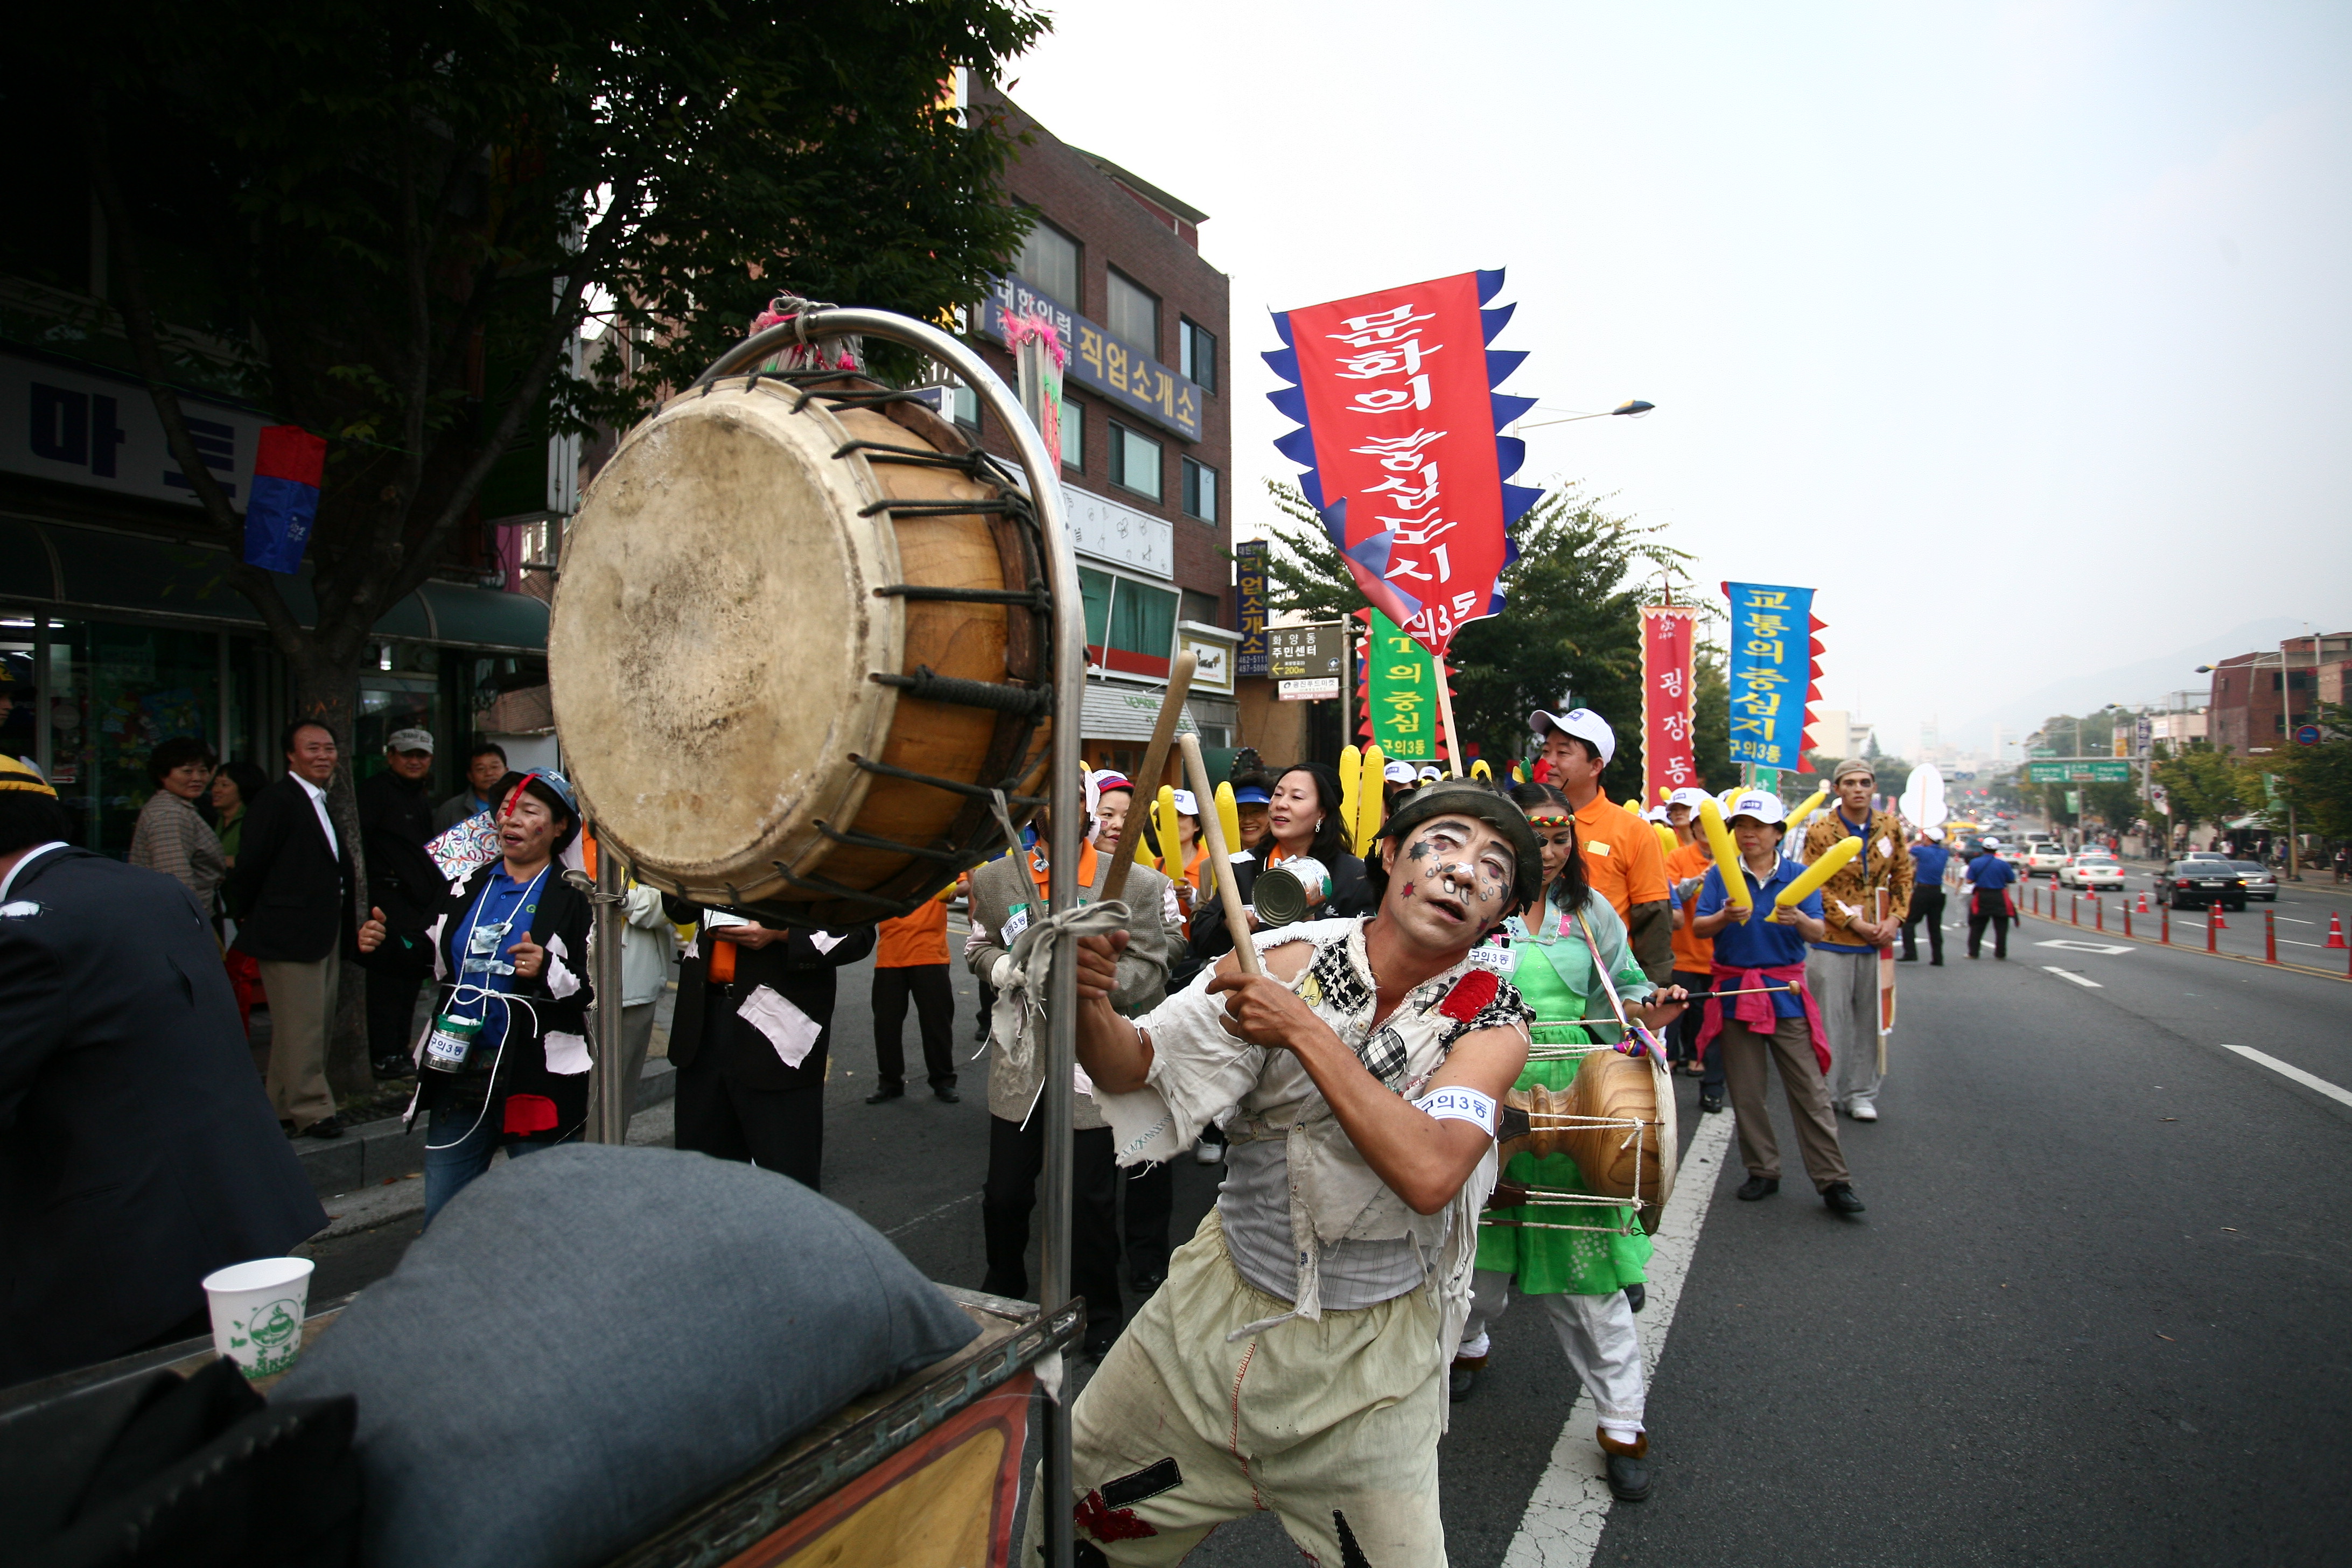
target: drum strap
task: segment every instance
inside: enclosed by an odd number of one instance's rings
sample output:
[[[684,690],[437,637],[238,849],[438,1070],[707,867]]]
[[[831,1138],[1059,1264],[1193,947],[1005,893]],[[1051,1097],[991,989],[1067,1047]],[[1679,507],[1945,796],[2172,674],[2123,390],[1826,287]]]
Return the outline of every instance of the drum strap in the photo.
[[[1580,908],[1576,914],[1577,921],[1585,937],[1593,972],[1598,978],[1622,1031],[1622,1041],[1649,1044],[1652,1037],[1644,1031],[1636,1028],[1628,1018],[1615,986],[1583,912]]]

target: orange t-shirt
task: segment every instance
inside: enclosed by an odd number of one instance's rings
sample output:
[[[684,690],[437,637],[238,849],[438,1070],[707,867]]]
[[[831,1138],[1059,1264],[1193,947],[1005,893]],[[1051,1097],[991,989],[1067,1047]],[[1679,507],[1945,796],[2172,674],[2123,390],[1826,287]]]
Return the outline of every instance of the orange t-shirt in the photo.
[[[1584,858],[1589,883],[1624,919],[1633,904],[1665,901],[1669,896],[1664,856],[1653,826],[1633,811],[1611,802],[1604,792],[1597,792],[1592,801],[1575,814],[1580,852]]]
[[[1712,939],[1700,938],[1687,928],[1696,908],[1695,895],[1684,907],[1671,931],[1675,969],[1705,974],[1712,972]],[[1663,862],[1669,883],[1678,883],[1693,877],[1702,877],[1714,864],[1710,848],[1703,839],[1681,846]]]
[[[946,903],[936,897],[908,916],[886,920],[878,923],[875,963],[877,968],[943,965],[950,962],[948,940],[948,910]]]

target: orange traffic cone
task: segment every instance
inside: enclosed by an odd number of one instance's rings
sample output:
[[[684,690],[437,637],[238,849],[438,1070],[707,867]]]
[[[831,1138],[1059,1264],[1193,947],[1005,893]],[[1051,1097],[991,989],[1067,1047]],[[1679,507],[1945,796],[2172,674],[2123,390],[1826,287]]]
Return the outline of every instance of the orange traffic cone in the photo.
[[[2222,907],[2217,900],[2211,907],[2210,917],[2210,929],[2217,931],[2231,929],[2224,916]]]
[[[2342,925],[2340,914],[2331,913],[2327,941],[2322,945],[2327,949],[2341,950],[2347,948],[2347,944]]]
[[[2144,915],[2151,912],[2147,892],[2144,890],[2139,896],[2137,912]]]

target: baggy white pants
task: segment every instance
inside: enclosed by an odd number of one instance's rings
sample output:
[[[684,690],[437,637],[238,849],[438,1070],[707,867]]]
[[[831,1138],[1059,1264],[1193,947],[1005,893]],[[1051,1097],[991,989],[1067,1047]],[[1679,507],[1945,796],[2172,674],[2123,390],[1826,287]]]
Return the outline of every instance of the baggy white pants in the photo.
[[[1880,1011],[1879,955],[1875,951],[1864,953],[1825,952],[1809,949],[1806,960],[1806,983],[1822,1015],[1832,1060],[1828,1089],[1833,1108],[1856,1102],[1874,1103],[1883,1079],[1877,1068]]]
[[[1570,1364],[1593,1398],[1600,1422],[1642,1427],[1645,1403],[1644,1375],[1637,1327],[1630,1303],[1622,1289],[1601,1295],[1554,1293],[1531,1298],[1543,1303]],[[1487,1354],[1491,1330],[1508,1308],[1514,1275],[1504,1271],[1481,1269],[1474,1275],[1474,1299],[1458,1354],[1473,1357]]]

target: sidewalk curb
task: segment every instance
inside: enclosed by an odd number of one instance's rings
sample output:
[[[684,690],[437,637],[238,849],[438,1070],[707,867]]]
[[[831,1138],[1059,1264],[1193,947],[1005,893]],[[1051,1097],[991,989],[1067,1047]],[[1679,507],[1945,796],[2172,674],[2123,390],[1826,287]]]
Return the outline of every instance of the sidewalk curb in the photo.
[[[348,1194],[397,1180],[421,1171],[427,1133],[422,1117],[413,1130],[403,1131],[401,1117],[394,1116],[350,1128],[342,1138],[324,1142],[308,1138],[296,1141],[296,1154],[315,1192],[321,1197]],[[666,1058],[647,1062],[640,1079],[636,1101],[639,1113],[675,1096],[676,1070]]]
[[[2104,939],[2164,952],[2186,953],[2200,957],[2212,957],[2263,969],[2291,973],[2352,984],[2352,974],[2344,971],[2322,969],[2286,962],[2273,963],[2252,956],[2217,952],[2208,952],[2202,947],[2179,943],[2167,943],[2152,938],[2125,934],[2115,929],[2101,931],[2047,915],[2021,911],[2015,917],[2021,924],[2027,920],[2052,924],[2063,931],[2075,931],[2086,940]]]

